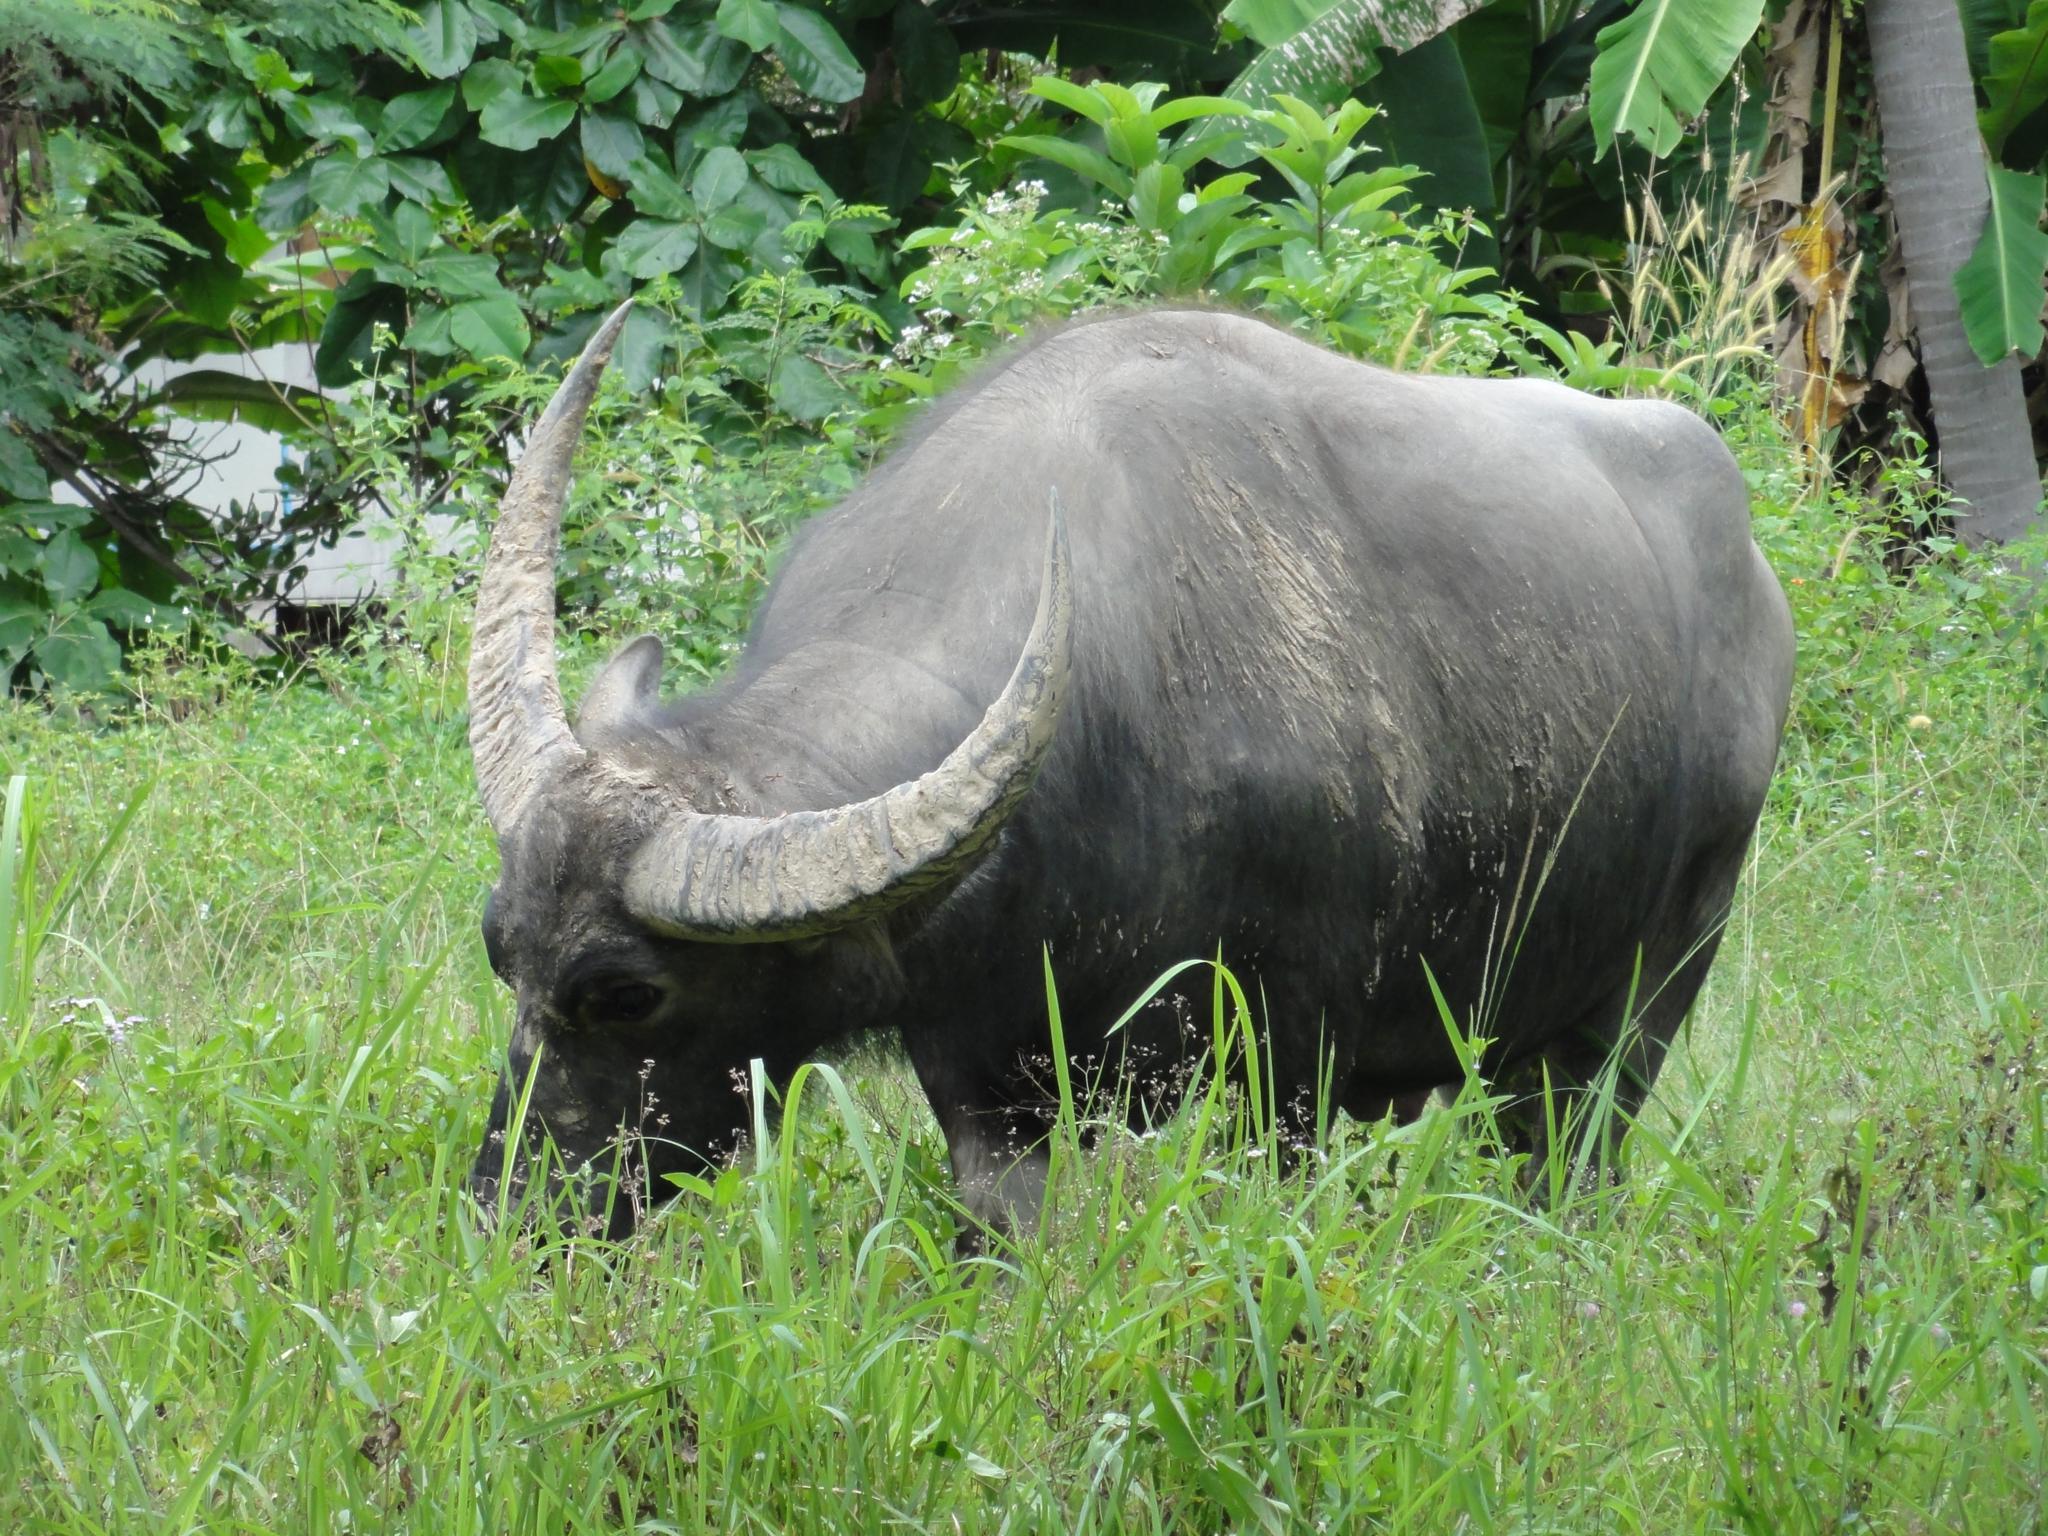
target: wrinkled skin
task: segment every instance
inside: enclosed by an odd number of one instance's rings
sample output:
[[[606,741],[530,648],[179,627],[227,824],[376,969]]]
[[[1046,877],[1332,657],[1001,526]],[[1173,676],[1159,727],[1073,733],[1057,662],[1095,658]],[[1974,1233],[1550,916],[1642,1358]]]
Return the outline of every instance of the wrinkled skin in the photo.
[[[1075,1071],[1138,1118],[1164,1110],[1207,1037],[1208,975],[1193,971],[1112,1040],[1106,1028],[1162,970],[1220,949],[1257,1000],[1283,1112],[1306,1133],[1319,1087],[1354,1116],[1406,1111],[1459,1074],[1423,966],[1460,1019],[1484,1017],[1500,1082],[1583,1090],[1620,1045],[1619,1110],[1636,1108],[1705,977],[1767,786],[1788,702],[1793,644],[1783,596],[1750,539],[1741,477],[1710,429],[1670,404],[1600,401],[1543,383],[1406,377],[1348,362],[1239,316],[1161,311],[1075,325],[1041,339],[930,411],[919,435],[795,540],[730,677],[703,693],[663,704],[652,648],[628,648],[575,732],[588,756],[556,773],[519,824],[499,829],[503,868],[485,925],[495,967],[518,996],[518,1023],[475,1180],[488,1195],[501,1173],[507,1107],[540,1051],[528,1127],[551,1135],[569,1165],[607,1166],[621,1131],[642,1185],[610,1208],[613,1236],[667,1189],[659,1176],[727,1156],[750,1119],[743,1081],[754,1057],[779,1084],[805,1059],[874,1029],[899,1038],[945,1132],[965,1203],[994,1226],[1030,1221],[1042,1186],[1041,1137],[1053,1094],[1041,959],[1049,946]],[[672,807],[762,817],[843,805],[922,775],[965,738],[1012,669],[1039,590],[1048,488],[1058,487],[1072,532],[1073,684],[1035,784],[972,865],[895,907],[799,938],[749,944],[672,936],[622,903],[623,871]],[[1542,1104],[1509,1119],[1541,1151]]]

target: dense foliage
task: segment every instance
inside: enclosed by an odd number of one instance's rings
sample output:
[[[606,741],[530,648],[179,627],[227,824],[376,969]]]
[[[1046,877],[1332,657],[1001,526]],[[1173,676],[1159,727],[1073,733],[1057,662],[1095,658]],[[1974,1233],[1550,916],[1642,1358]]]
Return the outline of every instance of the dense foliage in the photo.
[[[1146,0],[1109,17],[1031,0],[636,0],[429,0],[414,13],[376,0],[290,9],[268,0],[6,0],[0,22],[9,159],[0,169],[7,303],[0,311],[0,662],[17,682],[94,689],[112,677],[122,643],[289,588],[307,548],[382,503],[473,514],[476,470],[502,463],[531,393],[521,381],[571,354],[605,306],[646,289],[619,362],[635,390],[654,387],[695,476],[740,485],[756,453],[866,451],[892,398],[859,363],[893,347],[911,365],[986,318],[951,282],[976,264],[933,260],[956,229],[1030,205],[1036,256],[992,334],[1113,294],[1194,293],[1249,303],[1402,365],[1547,369],[1591,389],[1683,388],[1644,348],[1643,235],[1693,205],[1718,206],[1735,154],[1766,154],[1786,116],[1756,88],[1771,62],[1753,41],[1763,0],[1596,0]],[[1972,282],[2008,346],[2027,347],[2026,283],[2039,287],[2031,169],[2048,144],[2042,4],[1984,0],[1966,8],[1998,186],[1998,255]],[[191,499],[204,456],[187,423],[233,417],[280,431],[290,448],[285,498],[203,515]],[[1888,301],[1870,261],[1826,385],[1849,400],[1885,345]],[[308,347],[329,392],[325,398],[205,362],[286,343]],[[1827,85],[1828,123],[1842,100],[1851,189],[1876,186],[1854,52],[1845,85]],[[1832,172],[1805,138],[1790,195],[1813,198]],[[913,365],[893,381],[897,401],[947,374]],[[1747,249],[1766,286],[1786,269],[1761,241]],[[1789,28],[1809,3],[1770,6]]]

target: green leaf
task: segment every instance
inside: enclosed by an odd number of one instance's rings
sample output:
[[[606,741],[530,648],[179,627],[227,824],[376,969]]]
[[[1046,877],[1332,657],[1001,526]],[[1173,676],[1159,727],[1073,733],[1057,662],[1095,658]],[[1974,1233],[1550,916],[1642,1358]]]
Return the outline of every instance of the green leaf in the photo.
[[[736,204],[708,216],[703,222],[703,238],[712,245],[728,251],[744,251],[753,246],[765,229],[768,217],[763,209]]]
[[[35,644],[31,662],[52,682],[79,692],[94,692],[108,687],[119,672],[120,648],[103,623],[96,620],[74,618],[64,630],[46,636]]]
[[[588,79],[583,93],[586,104],[599,104],[612,100],[633,83],[643,65],[639,54],[630,47],[619,47],[609,60]]]
[[[630,165],[627,180],[631,185],[633,206],[640,215],[668,221],[692,221],[696,216],[696,210],[687,193],[674,176],[660,150],[651,150]]]
[[[146,399],[149,406],[167,408],[190,420],[242,421],[273,432],[300,431],[321,418],[322,406],[319,395],[312,391],[220,369],[194,368],[174,375]]]
[[[939,23],[922,0],[900,0],[892,19],[892,38],[898,74],[905,90],[905,106],[919,106],[941,100],[953,91],[959,79],[961,51],[951,31]]]
[[[183,627],[183,616],[176,607],[154,601],[127,588],[113,587],[98,592],[83,605],[85,613],[115,629],[130,630],[153,628],[174,631]]]
[[[450,251],[419,264],[418,275],[420,283],[450,299],[504,297],[505,290],[499,278],[497,260],[485,254]]]
[[[1496,216],[1493,162],[1484,124],[1456,42],[1447,34],[1387,60],[1380,76],[1372,84],[1372,95],[1386,113],[1373,127],[1392,160],[1417,165],[1428,177],[1413,189],[1423,201],[1440,209],[1471,210],[1490,227]],[[1496,242],[1475,237],[1467,248],[1471,263],[1496,268],[1499,260]]]
[[[320,143],[346,143],[357,155],[368,155],[373,149],[375,134],[364,118],[374,121],[378,110],[377,103],[353,100],[330,93],[315,97],[293,96],[284,101],[284,116],[306,137]]]
[[[339,291],[323,326],[314,361],[316,380],[327,388],[341,388],[355,381],[356,370],[372,363],[372,342],[379,323],[397,330],[404,326],[405,295],[400,288],[376,281],[369,272],[357,272]]]
[[[823,102],[847,102],[859,96],[865,81],[864,72],[831,22],[817,12],[785,2],[775,6],[784,32],[775,52],[792,80],[804,94]]]
[[[393,155],[384,160],[389,170],[392,188],[414,203],[452,205],[459,201],[454,186],[440,161],[417,155]]]
[[[726,206],[739,196],[748,179],[748,165],[738,150],[722,146],[707,151],[698,163],[690,184],[690,195],[702,212],[708,215]]]
[[[700,316],[708,317],[716,314],[723,306],[729,294],[746,269],[737,258],[712,246],[701,246],[676,280],[685,302]]]
[[[47,475],[35,458],[27,441],[0,420],[0,492],[24,500],[39,501],[47,497],[49,489]]]
[[[448,307],[424,301],[414,307],[413,322],[401,339],[401,346],[408,350],[435,357],[444,356],[456,350],[449,324],[451,312]]]
[[[311,197],[320,208],[333,213],[360,214],[380,207],[391,188],[390,166],[379,157],[360,158],[336,151],[313,163],[309,185]]]
[[[764,51],[774,46],[781,37],[781,28],[770,0],[720,0],[715,21],[716,28],[727,37],[737,40],[756,52]]]
[[[588,309],[608,306],[617,302],[618,296],[602,276],[581,266],[569,267],[549,263],[544,267],[549,281],[532,290],[531,296],[537,307],[550,311],[578,308]]]
[[[2048,102],[2048,0],[2032,0],[2022,27],[1993,35],[1988,42],[1986,71],[1980,83],[1988,104],[1979,118],[1983,133],[1994,154],[2002,150],[2014,129],[2035,110]]]
[[[870,195],[890,209],[904,209],[922,193],[935,165],[946,156],[931,154],[932,142],[922,130],[929,119],[923,114],[896,116],[876,127],[869,135],[863,163]]]
[[[2044,273],[2048,273],[2048,236],[2039,227],[2048,192],[2048,178],[1989,165],[1991,200],[1985,227],[1973,252],[1953,277],[1966,332],[1977,357],[1989,368],[2014,351],[2031,359],[2043,345]]]
[[[1160,1434],[1172,1456],[1191,1465],[1205,1465],[1208,1459],[1195,1432],[1180,1403],[1156,1365],[1148,1363],[1144,1366],[1145,1384],[1150,1401],[1152,1427]]]
[[[1155,162],[1138,170],[1133,177],[1130,199],[1131,211],[1141,229],[1170,231],[1179,219],[1178,201],[1184,186],[1182,174],[1172,166]]]
[[[394,213],[388,216],[380,212],[369,216],[368,221],[375,236],[380,255],[407,267],[419,261],[434,246],[437,236],[435,221],[425,209],[413,203],[401,203]]]
[[[0,594],[0,665],[10,672],[29,649],[33,641],[43,630],[46,615],[42,609]]]
[[[498,298],[467,299],[450,309],[450,335],[458,348],[480,360],[496,357],[523,358],[530,340],[527,323],[516,301],[508,295]]]
[[[95,515],[88,507],[37,500],[18,500],[4,509],[6,517],[18,527],[32,527],[41,535],[47,535],[52,529],[79,528],[91,522]],[[41,545],[35,544],[35,564],[39,565]]]
[[[1052,102],[1100,126],[1106,126],[1114,115],[1111,105],[1100,93],[1057,76],[1043,75],[1034,78],[1030,88],[1032,93]]]
[[[1529,0],[1496,0],[1455,27],[1449,34],[1457,45],[1473,99],[1483,123],[1492,163],[1497,164],[1511,152],[1520,137],[1526,115],[1531,66]]]
[[[769,389],[771,399],[786,414],[800,421],[815,422],[848,404],[847,392],[816,362],[800,353],[788,353],[777,362]]]
[[[543,55],[533,60],[533,77],[536,85],[546,93],[561,94],[579,87],[583,81],[583,69],[580,61],[575,57],[560,55]]]
[[[414,148],[434,134],[454,101],[457,85],[450,81],[439,86],[394,97],[386,105],[377,138],[379,151],[392,152]]]
[[[100,573],[99,560],[76,531],[65,529],[57,533],[43,546],[40,564],[43,583],[53,603],[61,603],[81,599],[97,585]]]
[[[640,127],[629,120],[608,114],[585,110],[582,115],[580,131],[582,152],[587,161],[606,177],[630,183],[632,166],[646,151]]]
[[[1485,4],[1487,0],[1236,0],[1222,14],[1267,46],[1228,87],[1227,96],[1260,104],[1281,93],[1324,106],[1332,105],[1379,71],[1378,49],[1404,50],[1433,38]]]
[[[645,72],[634,78],[626,97],[627,113],[645,128],[663,129],[672,122],[684,98],[681,91]]]
[[[259,196],[256,209],[257,223],[268,230],[286,232],[297,230],[312,217],[314,205],[310,189],[312,162],[303,162],[291,171],[268,182]]]
[[[1640,0],[1633,11],[1599,32],[1590,82],[1589,117],[1599,156],[1606,155],[1616,136],[1626,131],[1658,157],[1668,156],[1681,140],[1686,124],[1697,115],[1725,79],[1762,21],[1764,0]]]
[[[717,32],[709,22],[678,22],[663,18],[629,34],[638,38],[646,74],[692,96],[707,97],[723,96],[738,83],[753,55],[745,46]],[[634,115],[644,124],[656,125],[648,114],[637,109]]]
[[[1233,0],[1222,11],[1220,19],[1236,26],[1264,48],[1280,46],[1295,36],[1330,8],[1330,0]]]
[[[615,242],[614,249],[627,272],[636,278],[650,279],[681,269],[698,249],[699,237],[695,224],[643,218],[630,225]]]
[[[519,68],[506,58],[490,58],[479,61],[462,76],[461,87],[464,102],[472,111],[480,112],[496,100],[522,91],[525,77]]]
[[[1071,170],[1120,197],[1130,196],[1131,184],[1128,175],[1105,155],[1081,145],[1048,135],[1005,136],[998,141],[1000,145],[1049,160]]]
[[[777,144],[763,149],[746,152],[746,157],[761,180],[779,191],[791,193],[813,192],[824,193],[828,188],[819,172],[790,144]]]
[[[209,108],[205,121],[205,133],[214,143],[230,148],[246,148],[259,134],[262,120],[259,104],[255,97],[247,94],[224,94]]]
[[[460,0],[426,0],[419,8],[420,23],[405,34],[423,70],[431,77],[445,79],[458,75],[468,66],[474,54],[478,39],[476,23]]]
[[[491,102],[482,112],[479,121],[480,134],[485,141],[511,150],[526,151],[561,133],[576,117],[576,103],[567,100],[547,99],[522,95],[501,97]]]

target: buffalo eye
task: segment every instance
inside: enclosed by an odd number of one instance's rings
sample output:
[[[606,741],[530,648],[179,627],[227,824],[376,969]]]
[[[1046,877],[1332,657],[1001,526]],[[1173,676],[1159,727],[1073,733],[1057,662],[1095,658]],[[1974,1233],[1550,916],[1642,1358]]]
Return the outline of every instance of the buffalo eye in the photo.
[[[633,1025],[645,1022],[659,1007],[665,998],[662,989],[651,983],[635,979],[622,978],[594,983],[582,992],[577,1011],[581,1021],[588,1025]]]

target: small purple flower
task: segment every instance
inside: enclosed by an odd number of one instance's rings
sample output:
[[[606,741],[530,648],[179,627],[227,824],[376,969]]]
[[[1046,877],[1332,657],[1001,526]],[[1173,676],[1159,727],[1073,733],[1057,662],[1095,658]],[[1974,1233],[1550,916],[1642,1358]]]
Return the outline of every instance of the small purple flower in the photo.
[[[1787,1314],[1796,1321],[1804,1318],[1808,1310],[1807,1305],[1803,1300],[1792,1300],[1787,1307]]]
[[[1580,1302],[1578,1310],[1582,1319],[1590,1321],[1598,1317],[1601,1309],[1597,1302],[1590,1300]]]

